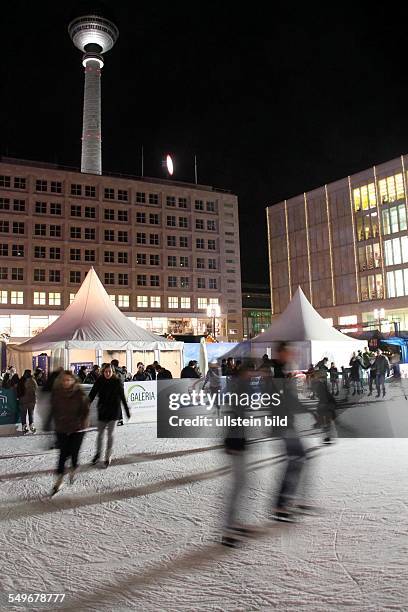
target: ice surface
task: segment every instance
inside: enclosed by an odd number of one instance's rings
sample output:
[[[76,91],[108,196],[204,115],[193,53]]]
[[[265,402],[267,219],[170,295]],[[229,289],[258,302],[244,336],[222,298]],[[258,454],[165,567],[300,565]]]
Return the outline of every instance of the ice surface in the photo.
[[[144,421],[116,429],[115,458],[109,470],[88,467],[94,451],[95,431],[88,434],[81,453],[82,470],[73,486],[67,485],[53,499],[47,498],[53,479],[57,451],[49,449],[50,435],[0,438],[0,510],[1,592],[6,593],[67,593],[63,605],[54,604],[52,609],[107,611],[198,611],[277,610],[281,611],[376,610],[405,610],[408,605],[408,486],[407,481],[408,445],[406,439],[342,439],[335,445],[312,452],[308,463],[313,480],[311,501],[323,508],[325,512],[289,527],[282,527],[249,542],[239,550],[226,549],[217,543],[229,481],[228,474],[229,459],[213,440],[156,440],[156,423]],[[265,441],[251,446],[248,458],[252,471],[245,511],[247,520],[263,525],[282,464],[280,441]],[[45,609],[26,606],[14,607],[1,603],[1,610]],[[318,439],[306,439],[309,447],[317,446]]]

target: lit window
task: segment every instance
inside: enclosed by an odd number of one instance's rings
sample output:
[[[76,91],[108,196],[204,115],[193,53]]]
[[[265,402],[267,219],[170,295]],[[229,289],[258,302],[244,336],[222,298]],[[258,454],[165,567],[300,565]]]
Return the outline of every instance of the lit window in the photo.
[[[128,308],[130,304],[130,299],[128,295],[118,295],[118,306],[122,308]]]
[[[112,303],[113,302],[115,305],[116,301],[116,295],[112,294],[110,294],[109,297]]]
[[[74,300],[76,295],[76,294],[77,293],[70,293],[69,296],[69,301],[71,305]]]
[[[218,305],[219,303],[219,298],[210,298],[209,300],[209,304],[212,305]]]
[[[0,293],[0,304],[7,304],[8,302],[8,292],[4,290],[1,290]]]
[[[191,305],[191,298],[189,297],[181,297],[180,300],[180,308],[183,309],[190,309]]]
[[[11,291],[11,304],[22,305],[24,302],[24,296],[22,291]]]
[[[48,296],[48,301],[49,305],[56,306],[60,306],[61,304],[61,293],[57,292],[50,292]]]
[[[168,299],[168,308],[174,309],[178,308],[178,297],[173,296],[169,296]]]
[[[158,296],[152,296],[150,299],[150,306],[153,308],[160,308],[161,304],[161,298]]]
[[[198,298],[198,309],[206,309],[207,305],[207,298]]]
[[[45,305],[46,303],[46,292],[34,292],[34,302],[33,300],[34,305]]]
[[[148,296],[144,296],[138,295],[137,298],[137,307],[140,308],[147,308],[148,306]]]

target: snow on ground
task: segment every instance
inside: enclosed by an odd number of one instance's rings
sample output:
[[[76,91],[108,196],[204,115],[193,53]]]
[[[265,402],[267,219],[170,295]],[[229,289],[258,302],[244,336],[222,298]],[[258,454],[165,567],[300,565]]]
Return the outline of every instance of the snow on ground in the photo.
[[[325,510],[318,516],[305,518],[296,525],[277,526],[235,551],[217,544],[229,482],[229,460],[214,440],[156,440],[156,423],[127,424],[116,431],[115,461],[108,470],[87,467],[94,451],[95,431],[88,434],[80,456],[84,466],[76,482],[51,499],[47,497],[53,478],[51,473],[56,461],[56,451],[48,450],[51,437],[46,435],[0,438],[0,508],[1,592],[6,593],[67,593],[63,604],[52,604],[51,609],[106,611],[235,611],[240,610],[319,611],[338,610],[408,610],[408,485],[407,480],[408,446],[405,439],[348,439],[310,453],[309,470],[313,483],[311,499]],[[275,440],[252,444],[248,458],[251,469],[250,486],[245,505],[249,522],[264,524],[282,463],[280,442]],[[46,609],[39,606],[10,606],[2,600],[0,610]],[[308,447],[317,447],[318,439],[307,438]]]

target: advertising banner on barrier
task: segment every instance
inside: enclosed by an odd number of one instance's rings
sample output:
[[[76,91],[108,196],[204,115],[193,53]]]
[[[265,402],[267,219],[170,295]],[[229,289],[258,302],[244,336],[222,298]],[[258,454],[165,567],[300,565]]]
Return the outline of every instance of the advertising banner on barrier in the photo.
[[[14,424],[18,422],[20,417],[18,407],[18,403],[15,391],[11,389],[0,389],[0,426],[6,425],[10,425]]]
[[[142,409],[150,409],[157,410],[157,381],[150,381],[137,381],[125,382],[124,385],[125,396],[127,400],[128,405],[131,412]]]

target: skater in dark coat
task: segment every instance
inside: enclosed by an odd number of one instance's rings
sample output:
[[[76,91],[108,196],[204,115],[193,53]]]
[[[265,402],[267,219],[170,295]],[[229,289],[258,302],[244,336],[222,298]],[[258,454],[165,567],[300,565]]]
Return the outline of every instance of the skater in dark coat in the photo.
[[[105,467],[110,466],[112,452],[114,432],[116,422],[122,420],[122,414],[121,405],[123,404],[127,417],[130,418],[130,413],[125,396],[122,382],[114,373],[110,364],[102,367],[102,373],[91,389],[89,397],[91,403],[97,395],[98,397],[98,427],[97,446],[95,455],[91,463],[96,465],[101,455],[103,438],[105,429],[107,430],[107,447],[105,457]]]
[[[31,370],[25,370],[23,375],[18,382],[16,389],[19,403],[22,427],[23,433],[28,433],[30,427],[31,432],[35,433],[36,429],[34,425],[34,410],[36,403],[38,386],[32,375]],[[27,425],[27,416],[28,414],[29,426],[29,429]]]
[[[67,459],[71,456],[70,480],[72,484],[78,468],[78,456],[85,432],[89,425],[89,399],[80,387],[76,378],[70,371],[62,371],[54,383],[51,396],[49,421],[46,426],[46,430],[50,428],[50,422],[53,421],[58,442],[59,456],[57,471],[57,477],[51,494],[55,494],[61,488]]]

